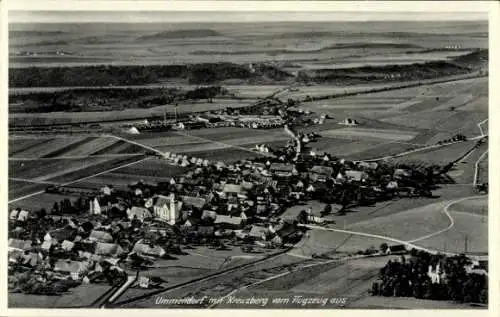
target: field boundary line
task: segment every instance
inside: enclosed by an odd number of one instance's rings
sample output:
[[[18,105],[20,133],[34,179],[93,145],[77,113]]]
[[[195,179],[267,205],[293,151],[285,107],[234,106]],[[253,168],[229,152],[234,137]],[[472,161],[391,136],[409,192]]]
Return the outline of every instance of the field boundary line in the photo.
[[[60,183],[48,181],[45,181],[41,180],[41,181],[25,179],[23,178],[9,177],[8,179],[10,180],[24,182],[38,184],[56,185],[60,185]]]
[[[98,155],[68,156],[42,157],[41,158],[35,157],[32,158],[28,157],[9,157],[8,160],[11,161],[22,161],[47,160],[47,161],[54,160],[68,160],[77,159],[100,158],[110,158],[125,157],[140,156],[145,154],[143,153],[125,153],[121,154],[116,154]]]

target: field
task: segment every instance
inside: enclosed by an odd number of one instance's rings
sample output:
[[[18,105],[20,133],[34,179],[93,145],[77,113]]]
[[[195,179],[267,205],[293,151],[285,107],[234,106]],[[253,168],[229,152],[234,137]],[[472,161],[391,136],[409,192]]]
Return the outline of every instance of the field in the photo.
[[[110,285],[91,284],[83,285],[72,289],[66,294],[59,296],[48,296],[30,295],[19,293],[10,293],[8,297],[8,306],[11,308],[29,308],[33,309],[38,308],[76,308],[88,306],[90,305],[107,291],[110,289]]]

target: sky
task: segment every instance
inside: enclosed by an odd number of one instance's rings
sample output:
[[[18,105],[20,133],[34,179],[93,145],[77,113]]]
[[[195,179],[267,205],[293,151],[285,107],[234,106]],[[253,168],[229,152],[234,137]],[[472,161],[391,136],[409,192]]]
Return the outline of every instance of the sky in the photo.
[[[114,23],[118,22],[131,23],[164,22],[171,23],[194,22],[279,22],[288,21],[292,22],[309,21],[404,21],[475,20],[487,20],[488,16],[486,12],[372,12],[347,11],[341,12],[313,12],[297,11],[293,12],[249,11],[243,12],[231,11],[169,11],[53,11],[24,11],[9,11],[8,19],[10,23],[68,23],[99,22]]]

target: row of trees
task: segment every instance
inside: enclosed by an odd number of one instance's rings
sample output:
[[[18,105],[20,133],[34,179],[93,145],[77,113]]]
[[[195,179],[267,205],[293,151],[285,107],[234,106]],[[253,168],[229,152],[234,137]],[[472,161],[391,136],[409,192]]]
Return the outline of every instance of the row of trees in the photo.
[[[460,302],[488,303],[488,285],[487,276],[475,273],[467,274],[465,266],[470,264],[470,260],[464,255],[449,257],[442,255],[433,255],[423,251],[411,250],[411,258],[407,260],[403,255],[400,261],[389,261],[380,271],[380,281],[372,284],[372,294],[382,296],[413,297],[422,299],[445,300],[450,300]],[[440,283],[433,283],[427,273],[430,265],[434,268],[439,263],[442,271]]]

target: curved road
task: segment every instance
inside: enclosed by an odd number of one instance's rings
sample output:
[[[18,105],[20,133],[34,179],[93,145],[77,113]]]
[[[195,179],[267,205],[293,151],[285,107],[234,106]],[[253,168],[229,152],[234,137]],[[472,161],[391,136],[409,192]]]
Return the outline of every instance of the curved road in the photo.
[[[455,204],[463,201],[469,199],[473,198],[484,197],[485,196],[479,196],[470,196],[462,198],[452,201],[445,206],[442,210],[449,219],[450,223],[446,228],[439,230],[431,234],[420,237],[419,238],[407,241],[395,238],[388,236],[366,233],[357,231],[345,230],[341,229],[327,228],[321,226],[305,224],[301,225],[307,228],[328,231],[339,232],[354,235],[367,237],[380,239],[404,245],[408,247],[434,254],[438,253],[448,255],[450,256],[457,255],[457,253],[445,252],[435,250],[416,245],[414,243],[422,240],[430,238],[443,233],[449,230],[453,227],[455,223],[453,218],[449,212],[449,207]],[[474,258],[475,256],[468,255],[469,257]]]

